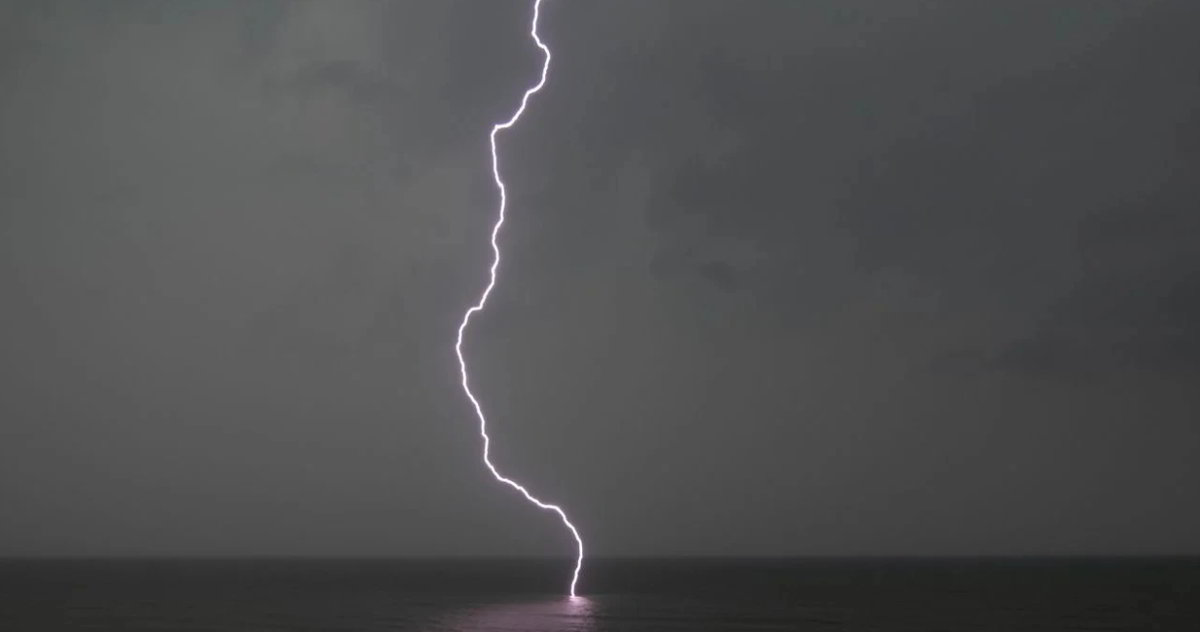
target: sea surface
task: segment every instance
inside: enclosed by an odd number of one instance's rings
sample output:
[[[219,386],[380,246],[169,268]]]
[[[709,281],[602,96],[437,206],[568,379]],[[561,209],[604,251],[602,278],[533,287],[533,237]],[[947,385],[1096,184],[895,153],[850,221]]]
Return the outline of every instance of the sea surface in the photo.
[[[561,595],[570,576],[569,560],[258,560],[0,560],[0,630],[39,632],[63,630],[295,631],[693,631],[737,630],[890,631],[1200,631],[1200,559],[685,559],[589,559],[580,587],[581,597],[571,599]]]

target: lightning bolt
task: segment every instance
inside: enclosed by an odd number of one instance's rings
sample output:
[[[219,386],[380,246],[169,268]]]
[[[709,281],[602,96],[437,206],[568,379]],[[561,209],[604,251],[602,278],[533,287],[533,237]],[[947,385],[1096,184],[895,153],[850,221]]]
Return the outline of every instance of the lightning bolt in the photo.
[[[489,136],[491,152],[493,177],[499,193],[499,203],[497,217],[492,229],[490,242],[494,255],[489,271],[489,280],[476,303],[465,312],[458,328],[455,350],[459,364],[462,388],[473,406],[479,421],[479,428],[483,443],[483,462],[496,480],[509,486],[523,495],[526,500],[544,510],[556,513],[575,539],[577,546],[577,556],[569,591],[571,598],[576,596],[576,587],[583,560],[583,542],[577,529],[560,506],[539,500],[518,482],[501,474],[489,458],[490,438],[487,432],[487,420],[480,403],[470,388],[467,366],[462,350],[464,335],[473,315],[483,310],[487,300],[496,285],[497,272],[501,259],[501,253],[497,241],[498,234],[505,221],[506,203],[506,187],[501,177],[497,147],[497,134],[514,126],[525,110],[529,99],[545,85],[551,59],[551,51],[540,38],[537,30],[541,0],[535,0],[530,35],[544,56],[540,78],[537,83],[525,91],[519,106],[507,121],[494,125]]]

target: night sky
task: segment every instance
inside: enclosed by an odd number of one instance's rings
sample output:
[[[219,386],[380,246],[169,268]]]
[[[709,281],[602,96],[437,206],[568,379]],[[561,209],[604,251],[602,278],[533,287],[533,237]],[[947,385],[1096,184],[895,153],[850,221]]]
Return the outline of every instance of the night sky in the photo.
[[[593,555],[1107,554],[1200,553],[1200,13],[1194,0],[674,2],[545,2],[542,34],[555,53],[548,84],[501,147],[511,198],[499,287],[467,339],[475,387],[489,413],[496,464],[569,512]],[[557,521],[492,481],[480,462],[476,421],[457,384],[453,329],[486,280],[487,236],[496,204],[486,149],[489,125],[507,116],[540,67],[525,2],[38,2],[0,6],[0,555],[572,555],[572,541]]]

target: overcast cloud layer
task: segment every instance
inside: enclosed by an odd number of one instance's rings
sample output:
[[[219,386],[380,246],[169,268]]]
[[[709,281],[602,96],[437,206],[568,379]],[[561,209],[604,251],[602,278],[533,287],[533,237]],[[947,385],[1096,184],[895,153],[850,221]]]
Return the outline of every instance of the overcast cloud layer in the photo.
[[[496,463],[546,497],[564,503],[595,554],[847,554],[1200,553],[1198,379],[1200,375],[1200,11],[1189,0],[1002,2],[827,0],[799,3],[545,2],[543,32],[555,55],[549,83],[502,146],[511,192],[501,283],[467,345],[478,391],[492,419]],[[562,527],[491,482],[481,463],[473,413],[457,389],[452,330],[484,281],[494,203],[485,141],[491,123],[509,113],[540,63],[527,34],[527,2],[133,2],[5,2],[0,15],[0,554],[569,555]]]

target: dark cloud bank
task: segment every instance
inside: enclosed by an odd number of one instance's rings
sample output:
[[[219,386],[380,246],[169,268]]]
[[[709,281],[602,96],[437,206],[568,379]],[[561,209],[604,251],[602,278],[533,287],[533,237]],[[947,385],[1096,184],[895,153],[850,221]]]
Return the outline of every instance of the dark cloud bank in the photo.
[[[1188,0],[1007,2],[833,0],[801,3],[546,2],[544,33],[556,53],[550,83],[503,146],[512,193],[501,286],[470,334],[469,355],[496,433],[495,460],[549,498],[564,501],[597,554],[847,554],[1198,553],[1200,318],[1200,11]],[[566,554],[566,534],[487,479],[470,410],[458,392],[451,345],[456,318],[482,284],[493,195],[487,170],[486,131],[535,75],[539,57],[525,35],[526,3],[26,3],[0,7],[0,518],[0,554]]]

